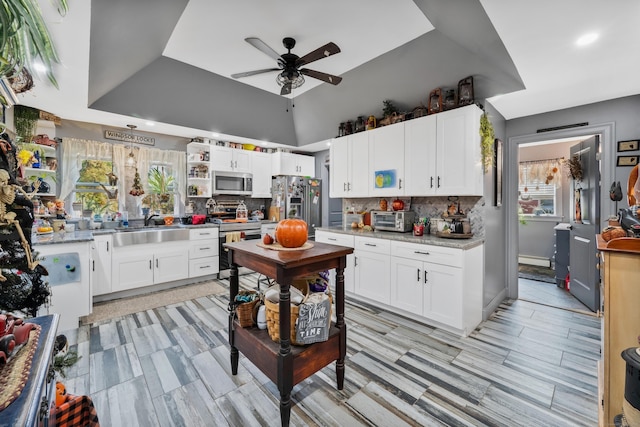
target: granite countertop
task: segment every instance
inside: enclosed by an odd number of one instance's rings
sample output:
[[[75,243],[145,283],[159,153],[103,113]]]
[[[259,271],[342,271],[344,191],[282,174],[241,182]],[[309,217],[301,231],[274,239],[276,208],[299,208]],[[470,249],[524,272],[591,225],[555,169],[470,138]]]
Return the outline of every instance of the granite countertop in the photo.
[[[65,232],[63,231],[46,234],[42,234],[32,233],[32,245],[39,245],[70,243],[92,241],[94,235],[115,234],[113,233],[124,232],[123,229],[98,229],[94,230],[76,230],[73,232]],[[160,226],[148,229],[167,229],[184,228],[188,229],[211,228],[218,228],[218,224],[208,223],[203,224],[193,225],[184,225]]]
[[[451,239],[438,237],[434,235],[428,234],[421,236],[414,236],[412,232],[400,233],[401,232],[378,231],[366,231],[359,229],[346,229],[340,226],[334,227],[322,227],[315,229],[324,231],[363,237],[368,237],[392,240],[414,243],[454,248],[466,250],[480,245],[484,243],[484,238],[475,236],[468,239]]]

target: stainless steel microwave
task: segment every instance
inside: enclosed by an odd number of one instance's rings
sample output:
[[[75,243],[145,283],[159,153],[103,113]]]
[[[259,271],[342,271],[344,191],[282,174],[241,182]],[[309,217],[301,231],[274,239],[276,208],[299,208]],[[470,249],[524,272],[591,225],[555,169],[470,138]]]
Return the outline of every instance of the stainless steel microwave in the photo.
[[[252,180],[253,182],[252,174],[248,173],[231,172],[223,171],[214,171],[212,174],[212,195],[252,195]]]
[[[375,230],[380,230],[400,232],[404,232],[411,231],[416,217],[416,213],[412,211],[371,211],[371,224]]]

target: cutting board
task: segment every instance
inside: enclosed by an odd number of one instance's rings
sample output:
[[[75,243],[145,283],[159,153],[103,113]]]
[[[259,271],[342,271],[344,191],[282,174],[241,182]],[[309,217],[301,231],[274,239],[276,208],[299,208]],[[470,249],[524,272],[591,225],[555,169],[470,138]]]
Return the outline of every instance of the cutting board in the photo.
[[[280,211],[279,207],[273,206],[272,205],[269,209],[269,214],[267,219],[269,220],[280,221]]]

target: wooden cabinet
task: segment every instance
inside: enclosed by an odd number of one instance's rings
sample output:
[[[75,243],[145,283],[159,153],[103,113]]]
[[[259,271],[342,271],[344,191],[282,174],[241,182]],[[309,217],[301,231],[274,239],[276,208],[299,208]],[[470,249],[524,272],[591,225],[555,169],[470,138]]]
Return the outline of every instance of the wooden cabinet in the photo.
[[[369,193],[369,139],[368,132],[361,132],[356,134],[334,139],[330,148],[330,197],[368,197]]]
[[[482,112],[475,104],[435,114],[437,121],[436,127],[437,131],[436,139],[437,147],[436,151],[437,189],[437,194],[456,195],[483,195],[483,173],[481,163],[479,125]]]
[[[223,171],[238,172],[251,173],[251,169],[252,151],[212,145],[210,146],[211,164],[211,169],[215,171]]]
[[[272,172],[272,154],[261,152],[252,152],[252,162],[253,188],[251,197],[258,198],[272,198],[271,190],[273,173]]]
[[[417,195],[426,196],[438,194],[438,172],[436,169],[436,127],[437,115],[431,115],[404,122],[404,169],[405,183],[404,194],[409,195]]]
[[[368,132],[369,142],[369,173],[372,184],[369,187],[369,196],[373,197],[392,196],[404,195],[406,186],[405,175],[405,138],[404,125],[402,123],[394,125],[387,126],[377,129]]]
[[[97,296],[110,293],[112,292],[111,286],[112,264],[112,237],[109,233],[105,235],[94,235],[94,239],[91,245],[91,281],[92,295]]]
[[[211,188],[212,184],[211,179],[210,145],[202,143],[192,142],[187,145],[187,197],[193,197],[210,198],[212,193]]]
[[[477,279],[482,276],[482,248],[478,247],[468,250],[395,241],[391,242],[391,306],[421,316],[427,321],[443,325],[466,336],[482,321],[482,280]]]
[[[322,230],[316,230],[315,241],[330,244],[354,248],[354,238],[353,236],[336,233],[327,232]],[[344,280],[345,292],[354,293],[355,289],[355,279],[354,254],[347,255],[346,265],[344,269]],[[331,270],[330,275],[330,284],[335,289],[336,278],[335,275],[336,274],[335,270]]]
[[[185,279],[189,276],[189,245],[187,241],[181,242],[164,243],[160,245],[148,244],[130,246],[117,248],[112,255],[112,291],[114,292],[133,289],[150,285]]]
[[[357,295],[378,302],[389,305],[390,303],[390,240],[356,236],[354,240],[354,266],[354,290]]]
[[[600,266],[604,298],[604,321],[602,327],[602,359],[599,363],[600,388],[598,401],[602,403],[599,407],[601,425],[613,425],[613,418],[622,412],[622,404],[624,397],[626,363],[620,355],[627,348],[638,347],[638,337],[640,329],[640,310],[638,310],[638,301],[640,301],[640,239],[634,238],[626,238],[614,239],[606,242],[598,235],[598,249],[601,253],[602,261]]]
[[[281,152],[272,153],[272,171],[273,175],[290,175],[315,177],[315,157],[311,156],[292,153]]]

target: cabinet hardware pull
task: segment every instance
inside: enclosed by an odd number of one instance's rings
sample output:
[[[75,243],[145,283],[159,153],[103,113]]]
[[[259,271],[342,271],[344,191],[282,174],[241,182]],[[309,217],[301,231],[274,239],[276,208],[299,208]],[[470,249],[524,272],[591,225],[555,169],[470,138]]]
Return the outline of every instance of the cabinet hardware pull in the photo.
[[[233,168],[233,160],[231,160],[230,163],[230,167]]]
[[[95,260],[92,260],[92,271],[95,271]]]
[[[434,179],[432,175],[430,178],[430,188],[433,188],[434,186]]]
[[[417,272],[417,281],[420,281],[420,270],[418,267]]]
[[[149,268],[152,269],[152,260],[150,260],[149,263]]]
[[[440,186],[441,179],[439,175],[438,177],[438,181],[437,188],[440,188],[441,184]]]
[[[350,183],[351,182],[347,183],[347,188],[349,192],[351,189],[351,184]]]
[[[209,250],[212,248],[206,247],[204,247],[202,248],[199,249],[203,251],[205,250]]]
[[[335,238],[328,238],[328,240],[333,241],[337,241],[337,239]]]
[[[402,187],[402,179],[399,179],[399,189],[403,188]]]
[[[106,250],[108,253],[109,249],[109,242],[106,242]]]
[[[347,183],[345,183],[347,182],[343,183],[343,191],[347,191],[346,190]]]
[[[429,252],[415,251],[413,252],[416,254],[427,255],[431,255],[430,254]]]
[[[365,243],[366,246],[377,247],[377,244],[367,243]]]
[[[357,258],[358,257],[354,256],[354,267],[357,267]]]
[[[425,269],[424,274],[424,283],[426,284],[428,282],[427,273],[428,273]]]
[[[206,269],[211,267],[210,265],[206,265],[204,266],[200,266],[200,269]]]
[[[158,259],[155,260],[156,266],[157,269],[159,265],[158,264]]]

